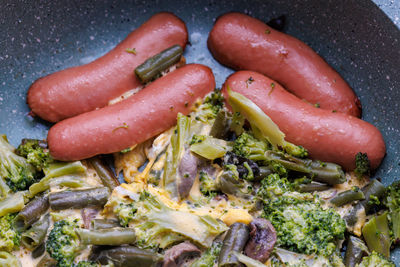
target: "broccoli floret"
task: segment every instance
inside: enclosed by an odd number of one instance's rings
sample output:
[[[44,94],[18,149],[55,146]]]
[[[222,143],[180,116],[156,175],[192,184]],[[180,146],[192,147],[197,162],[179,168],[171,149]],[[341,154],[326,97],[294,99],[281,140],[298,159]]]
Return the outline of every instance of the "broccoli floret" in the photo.
[[[355,266],[360,267],[395,267],[395,264],[376,252],[374,250],[370,255],[363,258],[361,263]]]
[[[362,176],[371,174],[370,173],[370,162],[368,157],[366,153],[364,153],[358,152],[355,157],[355,161],[356,167],[354,171],[358,178],[362,178]]]
[[[292,251],[309,255],[315,253],[319,255],[328,256],[332,255],[336,248],[335,242],[344,238],[346,227],[345,221],[332,209],[323,209],[318,200],[314,198],[311,194],[294,192],[295,184],[290,182],[285,178],[281,178],[276,174],[271,174],[261,182],[261,185],[257,194],[263,200],[264,206],[264,210],[263,217],[271,221],[277,233],[278,241],[279,245]]]
[[[261,161],[265,160],[265,155],[264,155],[266,150],[270,149],[270,148],[267,142],[261,141],[255,138],[252,134],[245,132],[244,132],[236,139],[233,148],[233,152],[238,155],[249,159],[255,161]]]
[[[389,209],[389,217],[392,229],[393,237],[395,243],[399,243],[400,241],[400,181],[396,181],[391,185],[387,187],[386,193],[387,197],[386,196],[385,204]]]
[[[21,143],[16,150],[17,154],[26,158],[27,158],[27,162],[35,166],[38,171],[41,171],[48,166],[49,163],[54,162],[47,148],[46,142],[40,140],[30,139],[23,139]]]
[[[213,266],[215,265],[217,261],[222,247],[222,243],[220,242],[214,242],[212,246],[203,253],[200,258],[194,261],[190,266],[191,267],[206,267]]]
[[[0,135],[0,177],[5,180],[6,183],[13,192],[27,189],[35,180],[36,174],[36,169],[32,165],[28,163],[26,159],[14,153],[15,148],[9,144],[7,139],[5,135]],[[1,191],[7,191],[3,187]]]
[[[199,175],[200,187],[200,191],[203,195],[213,197],[216,195],[217,187],[216,182],[214,179],[210,178],[208,174],[205,172],[201,171]]]
[[[208,105],[215,115],[223,108],[224,102],[224,98],[222,94],[220,89],[215,89],[214,92],[207,96],[204,101],[204,104]]]
[[[20,243],[21,236],[19,231],[14,227],[14,218],[15,218],[17,214],[13,214],[9,214],[4,216],[0,218],[0,250],[4,250],[10,252],[15,248],[19,247]]]
[[[46,244],[46,250],[52,258],[54,258],[57,262],[57,267],[69,267],[73,266],[73,262],[78,253],[81,249],[79,238],[75,230],[75,229],[79,228],[78,224],[78,220],[72,220],[74,221],[63,220],[56,222],[48,237]]]
[[[118,219],[120,224],[125,227],[127,227],[128,226],[130,221],[132,221],[137,210],[134,205],[133,203],[129,203],[120,201],[114,206],[113,211],[115,215],[116,215]]]

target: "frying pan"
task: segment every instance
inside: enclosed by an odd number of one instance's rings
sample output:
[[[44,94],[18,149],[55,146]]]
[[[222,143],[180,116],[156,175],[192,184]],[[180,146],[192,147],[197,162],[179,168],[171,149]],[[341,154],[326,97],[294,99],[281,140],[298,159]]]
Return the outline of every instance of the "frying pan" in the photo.
[[[132,30],[144,22],[153,14],[160,11],[172,11],[185,21],[188,27],[191,45],[186,49],[185,56],[188,62],[202,63],[211,67],[216,77],[217,86],[221,86],[225,79],[233,71],[222,66],[212,58],[206,46],[207,36],[215,20],[219,15],[231,11],[243,12],[265,21],[285,13],[287,20],[285,31],[309,44],[316,51],[347,80],[361,100],[363,107],[363,119],[377,126],[383,134],[387,147],[387,155],[375,176],[382,178],[383,183],[388,184],[400,177],[400,29],[400,0],[330,0],[320,1],[316,0],[234,1],[219,0],[195,1],[160,0],[134,1],[84,1],[23,1],[3,0],[0,4],[0,121],[0,133],[6,133],[12,144],[17,145],[23,137],[45,139],[50,124],[30,117],[25,97],[28,87],[35,79],[61,69],[89,62],[105,53],[118,43]],[[400,263],[400,249],[394,253],[393,260]]]

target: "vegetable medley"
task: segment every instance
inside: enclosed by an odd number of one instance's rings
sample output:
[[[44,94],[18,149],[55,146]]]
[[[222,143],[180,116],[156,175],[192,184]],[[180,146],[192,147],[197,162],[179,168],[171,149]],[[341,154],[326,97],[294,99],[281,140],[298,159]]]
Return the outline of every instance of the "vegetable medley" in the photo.
[[[115,154],[115,170],[125,180],[121,185],[109,166],[109,159],[99,157],[77,162],[59,162],[52,159],[44,141],[24,139],[17,149],[11,146],[4,135],[0,137],[0,266],[158,266],[295,266],[395,266],[389,259],[390,251],[400,241],[400,182],[386,188],[377,180],[369,180],[369,158],[361,153],[357,155],[357,170],[345,174],[339,165],[310,159],[305,149],[285,141],[283,133],[255,104],[240,94],[230,91],[228,99],[233,111],[227,110],[221,92],[217,90],[198,103],[188,116],[178,115],[176,127],[162,133],[155,138]]]

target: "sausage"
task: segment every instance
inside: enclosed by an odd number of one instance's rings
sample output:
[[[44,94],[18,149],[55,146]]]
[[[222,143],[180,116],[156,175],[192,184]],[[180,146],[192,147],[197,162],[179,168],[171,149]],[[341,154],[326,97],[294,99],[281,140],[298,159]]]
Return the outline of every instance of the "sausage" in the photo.
[[[188,34],[184,22],[171,13],[158,13],[130,34],[112,50],[103,56],[92,62],[87,64],[62,70],[36,80],[28,89],[27,102],[33,113],[45,120],[55,122],[89,111],[106,106],[109,100],[116,98],[131,89],[137,88],[141,83],[134,73],[134,69],[150,57],[173,45],[177,44],[185,48],[188,38]],[[137,54],[129,53],[125,50],[134,48]]]
[[[176,123],[177,113],[189,114],[196,99],[203,97],[215,88],[215,80],[212,72],[208,67],[197,64],[190,64],[176,70],[165,76],[156,80],[134,95],[118,103],[93,111],[81,114],[75,117],[64,120],[56,124],[49,130],[47,139],[51,156],[58,160],[68,161],[85,159],[100,154],[113,153],[143,142],[168,129]]]
[[[267,77],[256,72],[248,71],[240,71],[231,75],[225,82],[223,86],[223,93],[227,97],[227,86],[248,98],[264,111],[278,126],[286,136],[286,140],[295,144],[305,147],[308,151],[311,157],[323,161],[336,163],[342,166],[346,170],[353,170],[355,167],[355,155],[359,152],[367,153],[371,164],[371,169],[377,168],[385,155],[386,149],[383,138],[379,130],[372,125],[356,117],[345,114],[317,108],[305,102],[283,89],[281,85]],[[250,76],[252,81],[248,83]]]
[[[361,104],[354,92],[338,73],[325,62],[319,55],[303,42],[284,33],[275,30],[259,20],[240,13],[229,13],[220,17],[216,22],[209,35],[208,42],[209,49],[213,55],[219,62],[236,70],[250,70],[259,72],[279,82],[289,91],[300,98],[314,104],[319,104],[321,108],[337,111],[359,117],[361,113]]]

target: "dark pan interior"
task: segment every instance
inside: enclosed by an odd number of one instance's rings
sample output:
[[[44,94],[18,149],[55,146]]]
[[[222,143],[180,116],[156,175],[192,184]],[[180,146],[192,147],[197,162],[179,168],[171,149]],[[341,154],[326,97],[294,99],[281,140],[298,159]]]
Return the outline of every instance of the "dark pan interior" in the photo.
[[[50,124],[27,116],[29,111],[25,101],[25,95],[29,86],[35,79],[58,70],[88,62],[105,53],[153,14],[160,11],[172,11],[187,23],[191,44],[186,50],[185,54],[187,61],[205,64],[212,67],[219,87],[232,71],[222,66],[212,58],[206,47],[207,36],[216,18],[220,15],[229,11],[238,11],[246,13],[265,21],[283,14],[287,17],[286,32],[306,42],[325,58],[349,83],[360,98],[363,106],[363,119],[372,123],[380,129],[385,139],[387,147],[387,155],[375,176],[380,177],[385,184],[399,178],[400,170],[400,105],[400,31],[392,21],[372,1],[362,0],[339,0],[319,1],[315,0],[237,1],[175,1],[19,1],[3,0],[0,6],[0,84],[0,133],[6,133],[12,144],[17,145],[22,138],[45,138]],[[388,0],[377,2],[392,2],[388,12],[398,20],[400,16],[400,5]],[[399,251],[397,261],[400,262]]]

